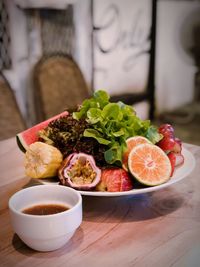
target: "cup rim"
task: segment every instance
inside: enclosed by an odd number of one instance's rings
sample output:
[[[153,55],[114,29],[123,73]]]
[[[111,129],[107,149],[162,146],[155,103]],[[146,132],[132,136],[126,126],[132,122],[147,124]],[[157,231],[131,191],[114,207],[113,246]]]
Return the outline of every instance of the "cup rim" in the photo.
[[[74,193],[78,198],[78,200],[76,204],[69,209],[65,211],[53,214],[43,215],[37,215],[27,214],[17,210],[13,207],[12,203],[17,195],[23,194],[26,191],[37,190],[34,188],[43,187],[57,187],[62,185],[36,185],[30,187],[24,188],[18,191],[11,196],[9,200],[8,205],[9,209],[14,213],[21,216],[32,218],[38,218],[42,219],[47,218],[58,217],[63,215],[67,213],[71,213],[79,207],[82,203],[82,197],[80,193],[71,187],[63,186],[62,187]]]

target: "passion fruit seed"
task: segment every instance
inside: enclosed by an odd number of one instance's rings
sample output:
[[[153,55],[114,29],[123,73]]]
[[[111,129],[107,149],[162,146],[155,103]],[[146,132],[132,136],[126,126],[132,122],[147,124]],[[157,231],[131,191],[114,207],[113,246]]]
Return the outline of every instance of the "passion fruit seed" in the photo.
[[[67,172],[68,176],[70,177],[72,182],[79,185],[88,184],[93,182],[95,178],[96,174],[94,170],[92,168],[89,161],[84,157],[80,157],[71,168]]]
[[[101,171],[96,165],[94,158],[90,155],[83,153],[74,153],[70,155],[63,161],[63,163],[59,171],[59,177],[61,184],[66,185],[72,187],[76,189],[86,190],[90,190],[96,186],[99,182],[101,177]]]

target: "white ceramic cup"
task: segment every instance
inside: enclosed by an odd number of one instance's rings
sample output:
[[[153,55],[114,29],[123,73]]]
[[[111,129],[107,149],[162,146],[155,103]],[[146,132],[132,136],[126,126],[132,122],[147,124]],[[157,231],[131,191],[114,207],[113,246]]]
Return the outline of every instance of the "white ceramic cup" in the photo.
[[[9,206],[11,221],[14,230],[23,242],[33,249],[40,251],[50,251],[58,249],[68,242],[68,241],[73,235],[82,222],[82,198],[79,192],[69,187],[58,185],[37,185],[19,191],[12,196],[9,201]],[[61,204],[70,207],[70,209],[59,213],[48,215],[31,215],[21,212],[25,209],[40,204]]]

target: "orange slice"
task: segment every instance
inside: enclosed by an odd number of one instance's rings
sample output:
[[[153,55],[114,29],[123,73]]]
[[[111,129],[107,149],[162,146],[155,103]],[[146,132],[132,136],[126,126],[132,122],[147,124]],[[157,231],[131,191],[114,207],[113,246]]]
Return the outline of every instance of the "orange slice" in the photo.
[[[171,164],[169,159],[165,152],[157,146],[152,144],[141,144],[132,149],[129,155],[128,160],[128,165],[130,173],[141,183],[145,185],[152,186],[154,186],[162,184],[166,182],[170,179],[171,169]]]
[[[148,143],[152,144],[151,143],[147,138],[146,138],[142,136],[133,136],[135,137],[131,137],[126,140],[127,148],[128,149],[124,152],[122,160],[122,164],[123,170],[124,168],[127,172],[128,170],[128,157],[132,149],[138,145]]]

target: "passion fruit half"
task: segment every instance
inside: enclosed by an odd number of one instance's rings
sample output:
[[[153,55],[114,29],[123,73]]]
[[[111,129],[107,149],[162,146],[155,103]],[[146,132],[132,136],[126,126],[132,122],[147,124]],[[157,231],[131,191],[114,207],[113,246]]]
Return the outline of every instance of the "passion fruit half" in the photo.
[[[71,187],[75,189],[82,190],[90,190],[94,188],[100,181],[101,177],[101,171],[96,165],[94,158],[90,155],[83,153],[74,153],[70,155],[63,161],[63,162],[58,172],[60,181],[62,185],[70,186]]]

